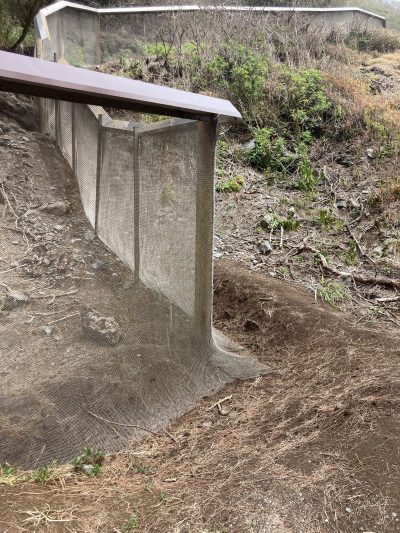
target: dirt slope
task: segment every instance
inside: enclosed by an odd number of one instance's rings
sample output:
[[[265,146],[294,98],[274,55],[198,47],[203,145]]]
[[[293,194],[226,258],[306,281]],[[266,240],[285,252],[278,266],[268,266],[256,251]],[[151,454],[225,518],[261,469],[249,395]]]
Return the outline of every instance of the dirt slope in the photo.
[[[96,481],[63,469],[44,487],[31,482],[1,487],[0,516],[5,531],[56,531],[92,532],[130,531],[122,528],[133,512],[137,520],[136,532],[277,532],[360,531],[399,532],[400,481],[398,445],[399,421],[399,345],[395,336],[349,326],[347,318],[318,303],[301,290],[276,280],[249,274],[235,264],[227,262],[217,265],[215,316],[218,325],[252,350],[264,362],[276,368],[274,374],[254,381],[229,385],[215,397],[204,399],[196,409],[176,422],[171,428],[176,444],[167,436],[149,439],[107,459],[103,474]],[[231,395],[221,416],[216,408],[209,409],[217,400]],[[37,529],[28,527],[34,516],[37,520]],[[50,522],[58,517],[62,523]]]

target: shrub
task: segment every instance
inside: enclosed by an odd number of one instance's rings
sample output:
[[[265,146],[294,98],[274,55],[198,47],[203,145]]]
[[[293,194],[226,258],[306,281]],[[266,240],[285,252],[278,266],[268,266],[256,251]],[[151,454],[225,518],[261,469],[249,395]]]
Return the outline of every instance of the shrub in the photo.
[[[105,455],[103,451],[99,450],[94,450],[90,448],[85,448],[81,454],[75,458],[73,464],[76,472],[82,472],[90,476],[97,477],[101,472],[101,467],[105,459]]]
[[[333,307],[336,307],[336,304],[349,299],[350,297],[349,289],[346,286],[339,282],[331,280],[326,280],[323,276],[320,282],[316,288],[316,293],[322,300],[326,302]]]
[[[283,101],[280,102],[281,112],[291,128],[296,134],[307,131],[314,134],[322,125],[326,117],[326,113],[330,109],[331,105],[326,96],[324,85],[324,80],[320,72],[314,69],[293,69],[283,68],[283,77],[285,82],[282,88]]]
[[[265,56],[240,43],[231,41],[222,44],[213,57],[205,63],[205,73],[208,77],[207,83],[209,87],[216,87],[223,91],[226,96],[243,109],[249,106],[256,105],[260,102],[264,95],[264,89],[267,67]]]
[[[219,192],[238,192],[242,190],[244,183],[244,177],[240,175],[238,175],[231,178],[224,182],[221,182],[217,183],[216,187],[216,191]]]
[[[374,52],[383,53],[394,52],[400,48],[400,39],[398,35],[387,30],[383,30],[379,31],[377,30],[373,32],[351,32],[345,41],[348,46],[361,52]]]
[[[272,128],[262,128],[254,131],[254,140],[255,144],[253,148],[248,151],[246,157],[248,162],[255,167],[261,170],[271,169],[271,170],[285,173],[289,171],[296,157],[288,151],[284,137],[277,136],[276,131]]]
[[[292,149],[289,149],[288,143],[283,137],[277,136],[276,131],[271,128],[262,128],[254,132],[254,138],[255,144],[253,148],[247,152],[247,162],[261,170],[268,170],[280,173],[285,176],[292,175],[298,179],[294,184],[295,188],[308,192],[312,190],[320,180],[314,173],[311,162],[308,156],[307,142],[301,141],[297,143],[292,143]]]

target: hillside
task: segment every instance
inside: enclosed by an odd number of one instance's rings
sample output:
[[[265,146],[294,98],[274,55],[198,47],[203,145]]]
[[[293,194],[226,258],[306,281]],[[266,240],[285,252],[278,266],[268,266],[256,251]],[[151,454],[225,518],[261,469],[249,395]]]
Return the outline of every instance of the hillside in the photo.
[[[185,46],[163,40],[139,49],[122,51],[118,62],[99,65],[95,69],[231,99],[243,113],[243,123],[221,128],[217,151],[214,324],[272,370],[265,377],[229,383],[217,392],[200,398],[195,407],[161,431],[146,430],[149,436],[106,456],[103,450],[82,450],[73,463],[42,465],[38,455],[34,469],[27,470],[14,463],[0,465],[0,532],[135,533],[392,533],[400,531],[399,383],[400,271],[400,132],[400,37],[391,32],[318,35],[292,26],[264,35],[255,27],[237,38],[237,29],[210,22],[209,34],[195,37]],[[1,287],[17,294],[18,306],[0,310],[0,329],[2,334],[1,395],[15,410],[15,417],[5,430],[7,451],[18,454],[21,442],[13,434],[32,428],[32,442],[47,436],[42,452],[63,458],[63,426],[91,439],[87,398],[106,404],[117,397],[121,383],[136,377],[114,374],[108,348],[96,350],[96,360],[87,366],[91,345],[81,338],[79,319],[88,302],[113,315],[129,333],[114,353],[123,360],[135,334],[126,310],[141,304],[133,300],[131,272],[94,236],[80,206],[78,189],[70,169],[49,137],[36,133],[31,99],[0,95],[0,168],[2,220]],[[98,432],[114,430],[116,444],[127,427],[110,419],[100,419]],[[32,393],[14,378],[25,371],[37,372]],[[116,116],[155,121],[165,118],[110,111]],[[98,382],[88,391],[88,373]],[[49,396],[39,393],[52,382]],[[41,426],[38,413],[48,413]],[[65,411],[57,409],[62,395]]]
[[[289,281],[280,280],[265,273],[248,273],[247,268],[232,260],[216,260],[214,322],[223,332],[243,345],[274,371],[261,379],[230,383],[216,394],[203,398],[195,408],[161,432],[107,456],[95,475],[89,476],[71,464],[59,465],[53,463],[28,471],[13,463],[0,468],[0,531],[64,532],[181,533],[347,532],[362,531],[399,532],[399,480],[398,436],[400,429],[398,389],[400,381],[398,333],[352,325],[350,316],[317,299]],[[79,338],[76,312],[89,302],[110,310],[121,320],[129,296],[129,272],[93,237],[79,204],[76,186],[69,169],[49,139],[25,127],[31,116],[29,101],[6,97],[8,116],[2,116],[0,156],[3,186],[12,209],[6,211],[2,247],[2,282],[30,296],[30,301],[15,309],[1,312],[2,353],[8,352],[7,369],[16,363],[14,374],[5,372],[2,362],[2,392],[13,387],[21,365],[36,365],[39,383],[53,380],[52,398],[81,398],[87,389],[85,374],[100,365],[99,384],[110,372],[107,350],[97,352],[97,361],[86,368],[84,363],[86,344]],[[14,428],[24,430],[30,423],[37,433],[34,416],[40,397],[23,395],[16,405]],[[15,231],[13,209],[23,221],[29,243],[34,235],[37,241],[33,261],[23,260],[26,244],[21,233]],[[52,213],[34,206],[68,202],[68,213]],[[63,443],[53,430],[49,442],[55,455],[62,453]],[[81,431],[85,431],[85,412],[76,406],[79,417],[68,418]],[[48,414],[47,426],[51,432],[53,408],[42,406]],[[17,358],[12,347],[17,337],[19,350]],[[12,168],[28,187],[24,188],[15,177]],[[248,202],[238,195],[238,204]],[[116,436],[125,428],[116,426]],[[108,388],[107,401],[113,392]]]
[[[112,63],[96,68],[111,73],[164,83],[231,99],[243,111],[244,125],[221,129],[217,153],[217,200],[215,257],[230,257],[245,263],[250,270],[261,272],[299,284],[336,308],[349,311],[355,322],[395,329],[399,327],[400,247],[399,223],[400,187],[398,176],[400,141],[398,130],[400,102],[399,39],[396,33],[352,34],[344,40],[335,35],[324,39],[311,33],[298,38],[281,58],[276,34],[254,46],[249,35],[245,44],[238,43],[226,28],[223,44],[211,40],[201,48],[167,49],[160,44],[145,48],[146,59],[124,50],[118,64]],[[288,32],[281,41],[289,42]]]

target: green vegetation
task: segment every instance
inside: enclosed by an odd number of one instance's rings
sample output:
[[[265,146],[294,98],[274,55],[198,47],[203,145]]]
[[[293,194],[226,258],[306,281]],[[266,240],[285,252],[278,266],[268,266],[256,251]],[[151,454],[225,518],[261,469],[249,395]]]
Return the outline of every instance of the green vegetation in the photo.
[[[357,264],[358,262],[357,245],[355,240],[350,238],[348,246],[348,250],[345,255],[344,258],[345,262],[347,266],[353,266]]]
[[[241,191],[244,185],[244,177],[240,175],[238,175],[231,178],[224,182],[218,182],[216,186],[216,191],[219,192],[237,192]]]
[[[345,300],[349,299],[350,296],[349,289],[341,283],[336,281],[328,280],[322,277],[320,282],[316,288],[316,292],[317,296],[327,303],[333,307],[336,307],[337,304]]]
[[[273,231],[276,229],[283,229],[289,231],[294,230],[298,228],[300,223],[295,217],[294,214],[290,214],[287,218],[282,217],[275,212],[269,213],[261,219],[256,228],[265,229],[263,230]]]
[[[323,209],[319,210],[318,217],[314,219],[314,223],[322,225],[325,229],[330,230],[338,230],[343,229],[344,222],[339,219],[334,215],[333,209],[329,208],[327,209]]]
[[[151,474],[151,470],[149,466],[144,464],[145,465],[139,465],[137,469],[138,473],[145,475],[149,475]]]
[[[57,461],[53,461],[48,465],[43,466],[39,468],[34,471],[33,472],[31,476],[32,480],[40,484],[45,484],[54,477],[54,467]]]
[[[385,30],[379,31],[377,30],[373,32],[351,32],[347,37],[345,41],[347,45],[361,52],[369,52],[387,53],[397,51],[400,47],[400,39],[398,34]]]
[[[265,80],[267,73],[267,67],[265,55],[257,52],[238,42],[230,41],[223,43],[219,49],[215,51],[215,55],[210,60],[205,62],[205,66],[204,89],[207,86],[217,87],[220,91],[243,109],[245,110],[258,105],[263,100]]]
[[[84,473],[87,475],[95,477],[99,476],[101,472],[101,468],[104,462],[105,456],[104,452],[100,450],[94,450],[91,448],[85,448],[81,454],[75,458],[73,463],[75,471]]]
[[[132,513],[127,521],[122,527],[122,533],[130,533],[134,531],[137,527],[137,517],[135,513]]]
[[[12,51],[23,51],[27,48],[33,48],[35,40],[34,38],[33,23],[34,17],[40,9],[51,2],[51,0],[0,0],[0,49]]]

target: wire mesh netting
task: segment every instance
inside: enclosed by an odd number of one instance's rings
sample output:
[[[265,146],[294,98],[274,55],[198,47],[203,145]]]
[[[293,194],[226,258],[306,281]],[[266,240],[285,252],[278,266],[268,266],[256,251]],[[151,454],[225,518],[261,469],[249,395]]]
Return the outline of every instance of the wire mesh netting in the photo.
[[[211,309],[207,309],[209,321],[200,326],[195,304],[196,284],[200,284],[211,302],[211,285],[203,282],[211,273],[211,262],[200,277],[195,267],[197,251],[210,240],[198,226],[197,195],[203,193],[208,212],[201,215],[212,219],[212,176],[206,176],[198,166],[199,122],[175,119],[148,125],[114,120],[100,108],[67,102],[47,102],[43,104],[48,132],[65,159],[64,166],[56,159],[51,171],[39,177],[44,186],[43,201],[46,206],[53,189],[63,192],[63,202],[70,204],[69,212],[55,218],[51,211],[32,211],[42,224],[51,224],[46,235],[39,234],[34,251],[27,253],[23,269],[13,281],[18,287],[35,270],[36,278],[28,285],[39,292],[13,319],[34,317],[28,326],[26,340],[19,339],[14,353],[24,353],[20,365],[2,349],[0,353],[2,371],[12,377],[3,388],[0,405],[0,461],[27,465],[44,463],[52,459],[70,459],[86,445],[109,450],[120,446],[129,438],[141,433],[137,426],[155,430],[189,408],[203,395],[218,388],[229,376],[211,362],[213,348],[209,341]],[[202,154],[208,151],[211,162],[214,155],[214,138],[210,135],[208,146],[202,148]],[[50,255],[57,248],[62,262],[51,268]],[[198,180],[203,183],[207,177],[211,186],[199,189]],[[2,336],[7,337],[11,323],[2,327]],[[43,321],[51,324],[43,328]]]
[[[54,459],[69,460],[87,445],[109,451],[123,446],[130,438],[154,432],[196,404],[198,399],[235,377],[250,378],[268,371],[250,357],[239,356],[228,341],[219,337],[219,348],[212,333],[212,284],[214,165],[217,120],[213,114],[203,116],[203,120],[160,119],[158,114],[149,121],[142,115],[80,103],[42,98],[38,102],[41,130],[48,136],[33,137],[24,152],[31,162],[1,154],[5,164],[0,167],[3,200],[7,199],[8,214],[21,238],[14,249],[0,233],[11,268],[4,272],[9,278],[0,295],[0,330],[1,334],[0,365],[2,384],[0,395],[0,463],[39,465]],[[64,9],[46,17],[50,38],[42,40],[41,57],[88,66],[99,59],[99,20],[96,14]],[[19,141],[12,138],[3,145],[20,150]],[[22,176],[24,187],[15,184],[16,176]]]

